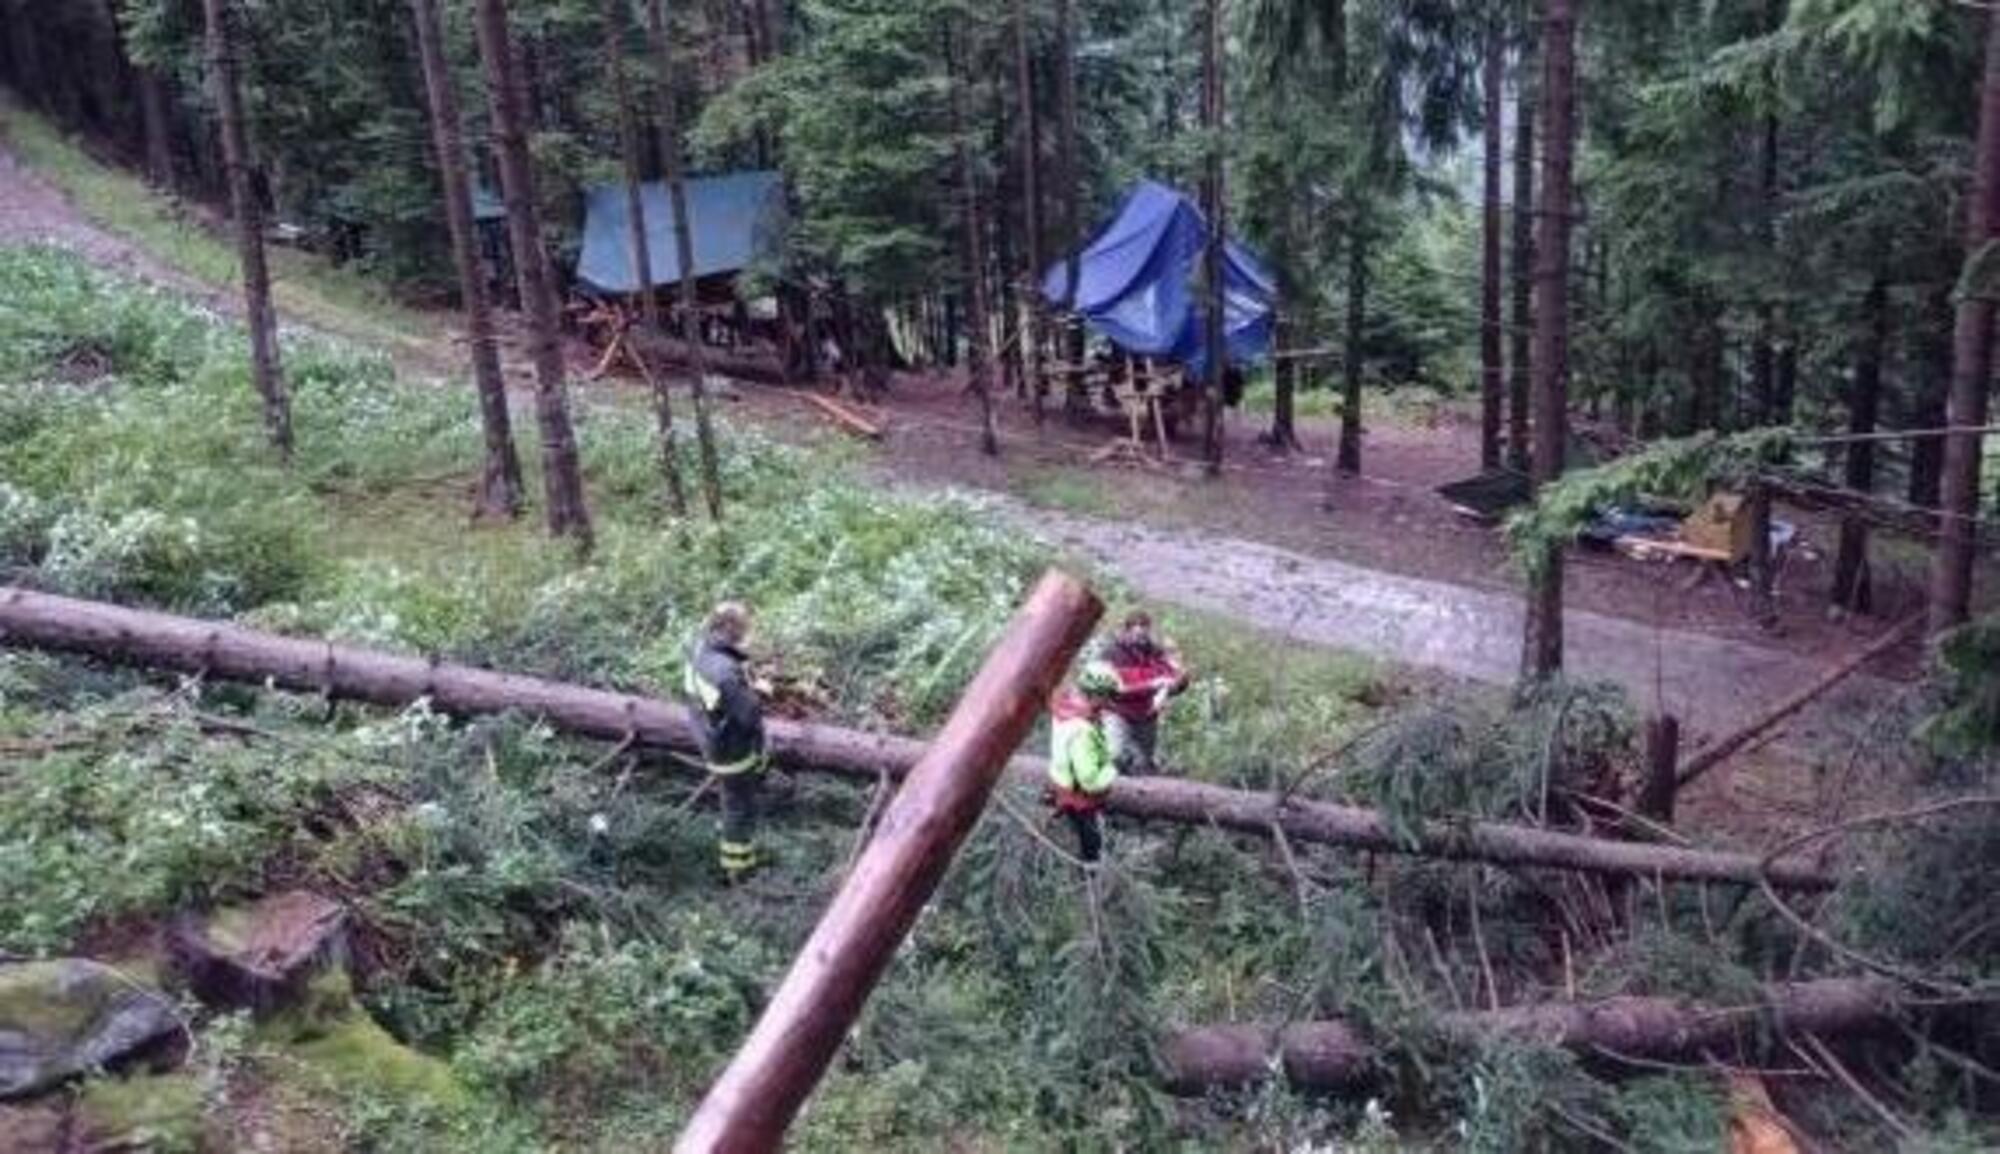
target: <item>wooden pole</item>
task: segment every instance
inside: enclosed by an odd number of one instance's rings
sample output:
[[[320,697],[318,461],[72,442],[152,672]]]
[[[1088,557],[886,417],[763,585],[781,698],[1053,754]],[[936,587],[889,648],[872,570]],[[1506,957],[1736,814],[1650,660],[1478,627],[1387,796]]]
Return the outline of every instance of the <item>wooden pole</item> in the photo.
[[[180,670],[209,677],[398,707],[425,697],[440,711],[461,716],[520,711],[574,735],[690,753],[697,749],[686,710],[679,704],[549,680],[249,630],[235,626],[0,586],[0,646],[31,646],[138,666]],[[1323,801],[1232,789],[1191,780],[1151,777],[1121,779],[1106,798],[1106,811],[1138,819],[1208,827],[1243,835],[1355,849],[1621,876],[1757,885],[1764,873],[1760,856],[1593,838],[1495,822],[1435,821],[1413,831],[1400,830],[1378,811]],[[767,721],[768,748],[783,765],[877,783],[884,773],[901,780],[924,757],[924,741],[775,717]],[[1785,889],[1827,889],[1833,884],[1826,874],[1796,862],[1771,863],[1772,884]],[[1048,778],[1044,759],[1014,757],[1009,774],[1025,787],[1039,788]]]
[[[1054,687],[1102,613],[1102,603],[1075,579],[1051,571],[1033,592],[885,813],[872,840],[823,916],[749,1037],[705,1098],[674,1147],[681,1154],[777,1150],[790,1121],[817,1083],[915,920],[926,904]]]

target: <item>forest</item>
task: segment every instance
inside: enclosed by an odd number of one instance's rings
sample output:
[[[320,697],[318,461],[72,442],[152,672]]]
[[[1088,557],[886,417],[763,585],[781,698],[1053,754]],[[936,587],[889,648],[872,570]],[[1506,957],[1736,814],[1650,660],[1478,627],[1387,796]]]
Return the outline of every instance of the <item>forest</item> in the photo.
[[[1991,395],[2000,243],[2000,8],[1964,0],[0,0],[0,1151],[890,1150],[1985,1151],[2000,1137],[2000,607]],[[719,752],[735,725],[755,725],[752,756]],[[1134,646],[1168,673],[1132,690]]]

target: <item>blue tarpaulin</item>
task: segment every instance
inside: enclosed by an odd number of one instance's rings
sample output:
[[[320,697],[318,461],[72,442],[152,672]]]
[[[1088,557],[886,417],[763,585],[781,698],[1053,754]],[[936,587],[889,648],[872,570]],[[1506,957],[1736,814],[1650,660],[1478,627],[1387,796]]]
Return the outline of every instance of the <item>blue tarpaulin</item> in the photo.
[[[1178,190],[1144,180],[1135,187],[1116,216],[1081,253],[1078,290],[1072,307],[1096,331],[1131,354],[1177,360],[1198,374],[1205,372],[1204,338],[1194,284],[1208,230],[1199,208]],[[1276,285],[1271,275],[1251,252],[1232,241],[1225,241],[1225,345],[1229,362],[1241,365],[1262,359],[1270,352]],[[1059,263],[1044,275],[1043,296],[1058,307],[1066,302],[1067,266]]]
[[[739,272],[763,256],[775,253],[784,214],[781,178],[776,172],[748,171],[687,179],[684,184],[691,236],[694,272],[696,279]],[[631,251],[631,224],[625,185],[598,186],[587,191],[583,241],[576,269],[578,279],[598,292],[623,295],[638,291]],[[642,185],[642,208],[645,221],[652,283],[657,287],[679,283],[681,276],[673,229],[671,202],[663,182]]]

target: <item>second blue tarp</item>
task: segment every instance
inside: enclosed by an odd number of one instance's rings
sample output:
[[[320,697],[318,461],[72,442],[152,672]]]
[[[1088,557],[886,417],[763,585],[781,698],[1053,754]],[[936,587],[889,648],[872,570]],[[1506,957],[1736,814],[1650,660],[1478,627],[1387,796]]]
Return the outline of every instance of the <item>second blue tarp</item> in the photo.
[[[1067,263],[1059,263],[1045,274],[1042,289],[1047,302],[1059,307],[1069,304],[1094,330],[1130,354],[1175,360],[1198,375],[1206,373],[1207,360],[1196,288],[1207,228],[1200,210],[1189,198],[1170,187],[1144,180],[1131,191],[1116,217],[1094,237],[1081,254],[1075,302],[1069,302]],[[1277,291],[1273,277],[1253,254],[1233,241],[1225,243],[1225,342],[1228,363],[1239,366],[1262,360],[1270,351]]]

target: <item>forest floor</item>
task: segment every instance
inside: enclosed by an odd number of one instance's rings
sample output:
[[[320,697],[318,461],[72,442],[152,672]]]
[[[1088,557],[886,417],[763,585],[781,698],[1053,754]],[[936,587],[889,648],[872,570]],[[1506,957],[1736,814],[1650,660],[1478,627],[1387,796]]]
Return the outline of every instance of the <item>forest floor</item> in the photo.
[[[1090,456],[1123,430],[1112,421],[1078,423],[1053,412],[1041,426],[1011,397],[997,405],[1003,450],[997,459],[977,453],[977,410],[958,376],[904,374],[875,415],[887,431],[870,460],[897,484],[998,493],[1000,515],[1112,570],[1145,597],[1229,617],[1300,640],[1500,684],[1514,678],[1521,625],[1518,580],[1497,531],[1458,516],[1432,487],[1474,471],[1477,434],[1462,411],[1447,404],[1384,403],[1382,417],[1368,428],[1362,476],[1334,475],[1323,452],[1334,436],[1331,421],[1301,417],[1302,451],[1275,453],[1260,441],[1262,413],[1229,414],[1224,476],[1206,480],[1183,441],[1172,464],[1146,466],[1093,464]],[[1677,712],[1692,737],[1725,731],[1795,689],[1881,628],[1881,620],[1842,620],[1824,613],[1831,527],[1809,519],[1782,576],[1780,628],[1766,635],[1750,621],[1744,591],[1722,577],[1694,583],[1685,565],[1649,565],[1603,554],[1575,553],[1568,568],[1568,646],[1572,671],[1621,684],[1642,709]],[[200,300],[217,311],[233,311],[234,294],[91,213],[0,142],[0,243],[50,243]],[[728,391],[730,411],[788,436],[834,436],[815,410],[781,391],[747,387]],[[1865,675],[1793,725],[1789,743],[1804,745],[1851,725],[1856,702],[1882,699],[1891,682]],[[1878,562],[1878,603],[1891,620],[1918,604],[1917,560],[1887,552]],[[385,348],[409,368],[429,372],[450,363],[452,331],[433,325],[427,346],[401,336]],[[354,339],[381,322],[312,307],[301,320]],[[1908,664],[1889,659],[1876,671],[1893,677]],[[580,366],[590,354],[578,346],[571,359]]]

